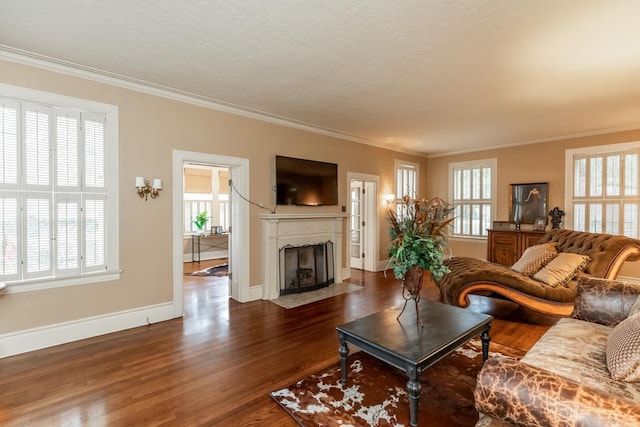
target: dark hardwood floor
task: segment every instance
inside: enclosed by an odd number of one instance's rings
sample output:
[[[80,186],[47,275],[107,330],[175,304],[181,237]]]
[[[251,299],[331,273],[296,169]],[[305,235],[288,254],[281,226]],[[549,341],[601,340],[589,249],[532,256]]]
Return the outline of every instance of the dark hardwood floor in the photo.
[[[371,273],[353,270],[350,282],[362,285],[364,289],[288,310],[267,301],[257,301],[241,304],[227,298],[226,277],[185,277],[185,318],[151,325],[58,346],[0,360],[0,426],[184,426],[199,425],[222,426],[297,426],[295,422],[269,397],[269,393],[338,361],[336,325],[403,303],[399,282],[380,273]],[[493,314],[492,341],[527,351],[556,319],[529,312],[508,302],[484,297],[473,297],[471,309]],[[426,285],[422,298],[437,300],[440,295],[434,285]],[[193,268],[188,262],[185,271]],[[197,269],[208,266],[203,262]]]

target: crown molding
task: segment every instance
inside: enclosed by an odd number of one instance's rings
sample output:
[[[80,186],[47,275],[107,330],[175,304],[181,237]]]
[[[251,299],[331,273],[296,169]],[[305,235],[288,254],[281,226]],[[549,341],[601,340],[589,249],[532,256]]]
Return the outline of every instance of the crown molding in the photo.
[[[423,157],[428,157],[425,153],[396,146],[383,142],[287,118],[248,108],[177,89],[90,67],[14,48],[0,44],[0,59],[29,66],[127,89],[203,107],[240,116],[257,120],[352,142],[368,145],[397,152]]]
[[[463,150],[427,155],[428,158],[435,158],[463,154],[515,147],[519,146],[535,144],[547,142],[560,141],[569,139],[593,136],[629,131],[640,130],[640,124],[636,124],[622,127],[601,129],[575,133],[565,134],[555,136],[532,139],[527,140],[494,145],[471,149]]]

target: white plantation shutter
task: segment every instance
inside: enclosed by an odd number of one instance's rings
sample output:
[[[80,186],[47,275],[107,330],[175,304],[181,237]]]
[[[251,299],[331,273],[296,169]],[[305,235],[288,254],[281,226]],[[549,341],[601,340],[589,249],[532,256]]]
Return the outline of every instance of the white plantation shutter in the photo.
[[[624,157],[624,183],[623,187],[625,196],[637,196],[638,194],[639,181],[638,170],[638,153],[626,153]]]
[[[105,188],[105,148],[104,144],[105,130],[104,119],[100,121],[93,118],[84,121],[84,128],[85,150],[84,154],[85,160],[85,167],[86,187],[95,188]]]
[[[579,150],[568,150],[567,154],[573,163],[573,172],[572,187],[568,192],[571,198],[573,229],[598,233],[621,234],[636,238],[640,237],[638,228],[640,200],[638,193],[639,184],[639,152],[638,143],[633,143],[599,148],[594,146],[591,153]]]
[[[60,107],[41,102],[37,99],[30,101],[0,97],[0,281],[39,283],[43,282],[68,283],[69,279],[99,272],[113,274],[117,268],[117,139],[106,134],[117,135],[117,110],[105,106],[105,113],[90,112],[74,103]],[[90,111],[101,111],[100,105],[94,103]],[[110,127],[107,123],[107,117],[115,117]],[[51,101],[51,95],[42,98]],[[59,98],[68,103],[68,98]]]
[[[453,235],[457,237],[484,237],[488,235],[487,229],[491,226],[493,206],[494,202],[493,196],[495,192],[497,163],[495,159],[485,159],[476,161],[451,163],[449,167],[450,173],[450,201],[457,207],[453,224]]]
[[[79,114],[73,114],[68,113],[57,115],[56,120],[56,187],[67,187],[75,188],[79,187],[79,162],[78,155],[79,143],[78,139],[79,133]]]
[[[48,186],[50,182],[50,109],[42,107],[29,107],[25,116],[25,167],[26,183],[28,187],[41,186]]]
[[[639,213],[638,204],[634,203],[624,203],[624,215],[623,234],[626,236],[639,236],[638,229],[639,225],[637,219],[639,218],[638,211]]]
[[[18,201],[17,197],[7,194],[0,194],[0,280],[15,280],[18,276],[18,261],[20,258],[20,250],[18,240]]]
[[[590,180],[589,195],[595,197],[599,197],[603,195],[602,186],[603,176],[602,169],[603,167],[602,156],[598,156],[590,159]]]
[[[396,160],[395,168],[396,170],[396,199],[400,199],[404,196],[409,196],[410,198],[414,198],[418,197],[418,175],[419,165],[407,162],[400,162]]]
[[[395,183],[395,196],[396,200],[401,200],[404,196],[408,196],[411,198],[415,198],[419,197],[418,191],[418,182],[419,164],[395,160],[394,165],[396,174]],[[395,205],[399,218],[402,218],[405,214],[402,208],[402,204],[399,203]]]
[[[577,230],[582,230],[582,231],[586,230],[586,203],[573,203],[574,215],[574,229]]]
[[[55,211],[56,213],[56,231],[55,235],[56,255],[56,271],[61,274],[72,274],[80,272],[80,197],[77,195],[64,195],[57,198]]]
[[[26,207],[26,227],[25,252],[26,276],[29,278],[48,276],[52,274],[51,254],[52,250],[51,219],[51,200],[46,194],[36,195],[36,194],[27,196],[25,203]]]
[[[105,268],[105,202],[104,198],[86,198],[84,205],[84,212],[85,222],[84,226],[85,242],[85,249],[84,262],[86,270],[99,270]]]
[[[6,188],[17,185],[18,149],[18,114],[19,103],[5,101],[0,103],[0,187]]]
[[[586,196],[587,181],[586,170],[587,165],[586,158],[575,158],[574,161],[574,195],[577,197],[582,197]]]
[[[587,231],[601,233],[603,232],[602,224],[603,222],[602,220],[603,216],[602,209],[602,204],[598,203],[589,205],[589,215],[590,219],[589,224],[589,230]]]

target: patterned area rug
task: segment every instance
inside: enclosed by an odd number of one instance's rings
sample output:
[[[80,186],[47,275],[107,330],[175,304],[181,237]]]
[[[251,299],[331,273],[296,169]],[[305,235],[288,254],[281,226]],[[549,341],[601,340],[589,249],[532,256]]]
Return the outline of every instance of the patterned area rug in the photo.
[[[404,373],[362,352],[351,354],[348,360],[349,372],[346,386],[341,385],[339,362],[288,387],[271,393],[271,397],[302,426],[343,427],[356,427],[409,426],[409,407],[406,385],[408,379]],[[473,340],[430,367],[421,376],[422,389],[419,404],[419,426],[474,426],[479,416],[474,407],[473,391],[482,360],[480,340]],[[490,347],[490,354],[499,354],[520,358],[525,354],[521,351],[493,343]]]
[[[228,276],[228,263],[224,263],[218,265],[207,268],[202,270],[196,271],[190,274],[192,276],[216,276],[220,277],[224,276]]]

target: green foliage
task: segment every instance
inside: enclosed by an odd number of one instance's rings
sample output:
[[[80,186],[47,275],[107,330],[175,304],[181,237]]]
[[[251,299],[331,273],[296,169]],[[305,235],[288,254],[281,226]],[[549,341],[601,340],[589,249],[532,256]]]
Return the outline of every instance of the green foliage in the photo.
[[[200,230],[201,230],[205,227],[208,222],[207,213],[207,211],[204,211],[195,216],[197,217],[196,218],[193,222],[196,227]]]
[[[396,279],[403,280],[407,272],[412,266],[416,265],[430,271],[434,279],[438,280],[450,270],[444,264],[444,253],[447,247],[446,228],[454,219],[451,215],[455,208],[438,198],[427,200],[414,200],[406,196],[388,211],[388,218],[390,223],[389,234],[391,241],[388,266],[392,268]]]

